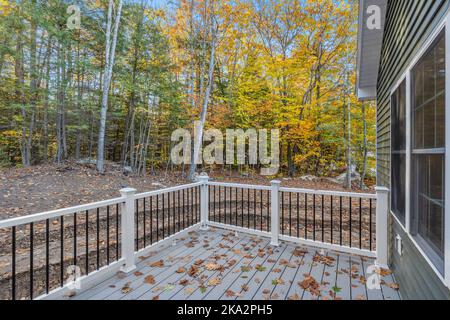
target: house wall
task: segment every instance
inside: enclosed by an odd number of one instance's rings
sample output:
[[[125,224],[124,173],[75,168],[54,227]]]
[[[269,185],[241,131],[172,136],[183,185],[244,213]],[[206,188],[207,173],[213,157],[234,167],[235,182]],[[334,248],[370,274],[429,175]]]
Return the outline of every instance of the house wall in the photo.
[[[442,20],[450,5],[450,0],[388,0],[386,20],[377,89],[377,181],[378,185],[390,188],[390,95],[393,88],[405,73],[410,64],[431,34]],[[390,217],[390,228],[389,232],[390,246],[390,263],[400,287],[402,297],[408,299],[450,299],[450,290],[444,285],[403,229],[394,218]],[[397,234],[401,236],[403,243],[403,253],[401,257],[394,249],[395,238]]]

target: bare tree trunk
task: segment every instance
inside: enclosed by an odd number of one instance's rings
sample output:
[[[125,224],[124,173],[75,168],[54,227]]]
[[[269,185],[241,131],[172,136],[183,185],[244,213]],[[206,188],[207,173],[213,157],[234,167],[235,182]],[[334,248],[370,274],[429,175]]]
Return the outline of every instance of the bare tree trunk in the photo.
[[[364,149],[363,154],[363,166],[361,176],[360,187],[362,190],[365,186],[365,181],[367,166],[368,151],[367,144],[367,129],[366,110],[366,106],[364,102],[362,104],[362,110],[363,130],[363,147]]]
[[[112,70],[114,65],[116,44],[117,44],[117,38],[120,22],[123,2],[120,0],[117,11],[113,31],[113,38],[111,43],[112,12],[114,2],[115,1],[111,0],[109,2],[106,36],[106,51],[105,68],[103,86],[102,102],[101,109],[98,140],[97,163],[97,170],[100,172],[104,172],[104,158],[106,123],[109,93],[112,75]]]
[[[200,117],[200,123],[197,134],[194,138],[195,140],[194,145],[193,158],[190,166],[189,179],[193,180],[194,175],[197,168],[197,162],[199,161],[199,157],[200,149],[202,145],[203,137],[203,132],[207,113],[208,105],[214,81],[215,54],[216,46],[216,28],[214,22],[214,3],[215,2],[211,1],[211,19],[210,23],[211,27],[211,49],[209,65],[208,78],[208,83],[204,97],[202,110]]]

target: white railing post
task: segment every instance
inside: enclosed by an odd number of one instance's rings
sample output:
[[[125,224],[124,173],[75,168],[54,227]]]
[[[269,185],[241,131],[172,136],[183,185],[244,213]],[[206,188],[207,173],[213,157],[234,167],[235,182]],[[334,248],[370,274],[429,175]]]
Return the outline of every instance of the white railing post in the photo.
[[[208,230],[208,224],[209,200],[209,188],[208,184],[209,178],[207,175],[201,175],[197,178],[202,184],[200,187],[200,201],[201,223],[200,230],[204,231]]]
[[[376,248],[377,258],[376,263],[380,266],[388,266],[388,201],[389,189],[382,187],[375,188],[377,196],[376,217]]]
[[[122,272],[128,273],[136,268],[134,251],[135,245],[135,228],[134,230],[135,222],[135,197],[136,189],[128,188],[120,190],[120,192],[125,201],[122,205],[121,216],[121,243],[122,257],[125,262],[121,269]]]
[[[273,180],[275,181],[271,181],[271,245],[274,246],[279,246],[279,231],[280,227],[279,218],[279,191],[281,182],[277,180]]]

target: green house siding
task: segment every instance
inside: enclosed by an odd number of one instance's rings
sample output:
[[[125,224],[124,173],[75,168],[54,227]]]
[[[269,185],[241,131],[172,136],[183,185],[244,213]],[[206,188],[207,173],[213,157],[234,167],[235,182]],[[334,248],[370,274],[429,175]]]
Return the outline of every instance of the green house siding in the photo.
[[[408,67],[430,35],[442,20],[450,5],[450,0],[388,0],[386,19],[377,88],[377,185],[390,187],[390,94],[395,85],[405,73]],[[450,290],[446,288],[409,238],[395,220],[391,219],[389,234],[391,240],[390,259],[403,298],[418,299],[450,299]],[[404,249],[401,258],[393,248],[396,234],[402,237]]]

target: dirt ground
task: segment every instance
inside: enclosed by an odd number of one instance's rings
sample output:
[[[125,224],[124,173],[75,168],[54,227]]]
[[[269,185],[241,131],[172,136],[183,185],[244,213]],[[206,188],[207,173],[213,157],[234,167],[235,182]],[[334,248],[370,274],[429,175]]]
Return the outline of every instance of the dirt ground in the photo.
[[[0,220],[25,215],[104,200],[120,196],[119,190],[124,187],[134,187],[140,192],[145,192],[171,186],[188,183],[182,172],[160,172],[155,175],[140,176],[123,174],[120,167],[111,163],[107,164],[105,174],[99,174],[95,169],[95,165],[82,165],[72,162],[68,162],[62,165],[49,164],[24,168],[0,169]],[[244,175],[226,170],[218,170],[207,174],[213,179],[217,181],[251,184],[269,185],[271,178],[261,176],[256,174]],[[317,179],[313,181],[304,181],[299,178],[281,178],[282,185],[286,187],[294,187],[327,190],[345,190],[342,186],[324,178]],[[374,190],[370,189],[363,192],[371,192]]]

